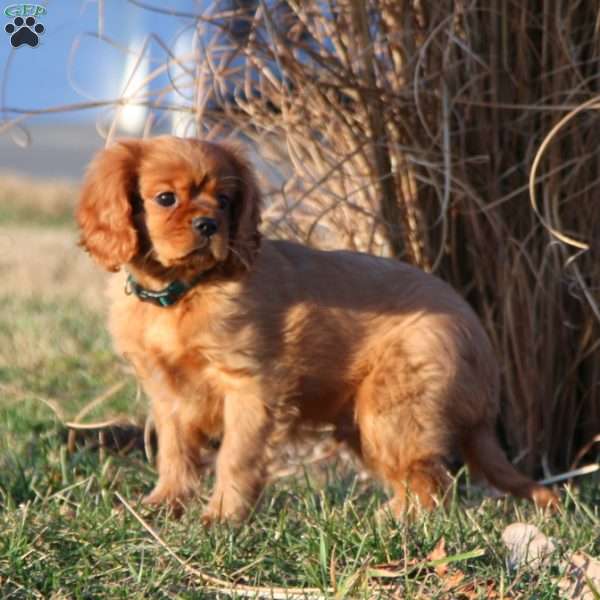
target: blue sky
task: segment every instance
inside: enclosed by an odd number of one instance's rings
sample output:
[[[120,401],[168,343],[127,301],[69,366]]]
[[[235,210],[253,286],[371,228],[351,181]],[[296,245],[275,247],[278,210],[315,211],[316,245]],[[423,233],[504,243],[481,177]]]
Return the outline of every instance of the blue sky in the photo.
[[[10,35],[5,32],[5,26],[14,20],[5,14],[6,7],[18,4],[13,0],[0,0],[0,172],[18,172],[30,176],[79,178],[91,156],[104,145],[107,129],[114,122],[115,107],[74,112],[29,116],[17,126],[3,129],[2,125],[16,117],[7,108],[44,109],[94,100],[112,101],[121,95],[134,54],[127,49],[139,50],[152,33],[157,35],[180,57],[192,51],[196,20],[169,14],[159,14],[136,6],[134,2],[152,5],[164,11],[188,12],[204,15],[215,0],[29,0],[28,4],[38,4],[46,7],[47,13],[37,20],[46,27],[37,47],[23,45],[15,49],[10,45]],[[151,116],[160,118],[152,124],[151,134],[168,131],[177,135],[202,135],[197,131],[195,121],[189,112],[157,111]],[[117,135],[141,135],[148,115],[143,108],[128,107],[120,112]],[[168,56],[156,41],[151,41],[144,55],[149,57],[149,70],[165,64]],[[161,99],[164,103],[191,106],[189,88],[187,101],[171,92]],[[151,92],[171,84],[166,74],[152,81]],[[101,27],[117,47],[97,39]],[[191,69],[192,77],[187,77],[188,88],[199,82]],[[195,51],[201,52],[202,43],[208,41],[205,32]],[[170,75],[178,76],[178,66],[173,66]],[[74,59],[69,69],[69,60],[74,48]],[[219,32],[213,27],[209,37]]]
[[[86,101],[87,97],[108,100],[118,96],[123,85],[127,60],[126,53],[87,34],[97,34],[99,29],[99,0],[52,0],[37,3],[47,7],[47,14],[38,20],[46,27],[39,45],[34,48],[24,45],[14,50],[3,27],[12,20],[3,14],[6,7],[16,3],[5,0],[0,0],[1,24],[0,35],[6,39],[0,41],[0,71],[4,79],[4,91],[3,106],[36,109]],[[171,46],[187,27],[189,33],[190,20],[181,17],[157,14],[138,7],[126,0],[100,0],[104,7],[104,32],[121,46],[140,45],[150,33],[155,33]],[[162,9],[172,8],[178,11],[202,12],[209,3],[204,0],[143,0]],[[83,111],[76,113],[39,117],[35,120],[94,120],[98,115],[98,111]],[[69,56],[75,43],[77,45],[71,76],[79,90],[74,89],[69,80],[68,68]],[[152,43],[150,51],[153,60],[164,62],[165,54],[156,43]]]

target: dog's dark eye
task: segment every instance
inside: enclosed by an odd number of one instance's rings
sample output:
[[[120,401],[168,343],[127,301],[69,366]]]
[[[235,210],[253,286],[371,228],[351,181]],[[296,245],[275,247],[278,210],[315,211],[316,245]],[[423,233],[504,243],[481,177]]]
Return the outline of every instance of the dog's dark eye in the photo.
[[[174,205],[177,201],[176,195],[172,192],[162,192],[156,196],[155,201],[161,206],[166,207],[170,207]]]
[[[222,194],[218,194],[217,199],[218,204],[220,209],[222,209],[226,208],[229,204],[230,203],[230,199],[228,195],[221,193]]]

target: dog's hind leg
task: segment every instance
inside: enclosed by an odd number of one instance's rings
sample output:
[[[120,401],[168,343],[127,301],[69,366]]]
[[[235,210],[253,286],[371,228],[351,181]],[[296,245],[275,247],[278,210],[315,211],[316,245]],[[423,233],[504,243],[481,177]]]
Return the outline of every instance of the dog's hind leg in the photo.
[[[394,495],[388,506],[395,517],[402,518],[407,511],[418,506],[425,509],[433,509],[443,498],[450,481],[444,465],[444,458],[449,454],[446,431],[439,421],[435,406],[435,389],[428,389],[428,384],[413,367],[406,366],[399,373],[397,366],[393,369],[382,363],[364,380],[358,391],[356,407],[356,419],[360,432],[361,447],[364,463],[392,488]]]

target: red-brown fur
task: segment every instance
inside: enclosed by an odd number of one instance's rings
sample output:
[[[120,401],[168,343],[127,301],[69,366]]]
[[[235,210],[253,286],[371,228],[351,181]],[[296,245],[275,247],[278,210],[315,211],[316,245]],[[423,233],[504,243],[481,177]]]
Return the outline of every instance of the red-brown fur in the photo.
[[[334,424],[338,437],[348,442],[372,471],[393,488],[390,509],[399,517],[406,511],[408,491],[425,507],[432,507],[449,481],[443,463],[458,448],[470,465],[500,488],[544,505],[555,503],[554,494],[518,473],[506,459],[495,438],[494,426],[498,410],[498,369],[489,340],[473,311],[449,286],[437,278],[401,262],[352,252],[325,252],[284,241],[261,240],[258,232],[260,196],[253,172],[239,150],[229,146],[164,136],[144,141],[124,140],[98,154],[88,170],[77,215],[83,246],[108,270],[123,267],[148,289],[161,289],[175,279],[190,280],[203,271],[207,276],[173,307],[161,308],[123,293],[123,277],[118,274],[112,287],[110,326],[118,350],[131,361],[150,400],[159,440],[158,483],[146,501],[177,506],[190,498],[198,481],[200,449],[212,438],[221,438],[215,489],[205,511],[205,518],[237,520],[245,518],[263,487],[270,453],[302,422]],[[197,216],[215,217],[220,227],[204,249],[190,221]],[[176,208],[159,207],[153,198],[165,191],[175,191],[179,199]],[[231,206],[220,209],[216,198],[225,191]]]

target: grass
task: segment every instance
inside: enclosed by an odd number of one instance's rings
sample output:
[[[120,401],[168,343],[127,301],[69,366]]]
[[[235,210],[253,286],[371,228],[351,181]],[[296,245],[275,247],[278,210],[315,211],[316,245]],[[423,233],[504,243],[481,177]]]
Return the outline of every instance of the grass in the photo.
[[[75,205],[77,194],[77,188],[75,184],[67,180],[53,179],[46,179],[35,180],[22,176],[6,172],[0,174],[0,225],[13,224],[17,223],[43,227],[52,226],[69,226],[73,220],[73,209]]]
[[[445,597],[447,580],[422,563],[443,536],[448,556],[472,553],[477,557],[452,563],[451,572],[464,574],[459,587],[478,590],[474,597],[488,598],[489,588],[511,590],[510,596],[555,598],[560,556],[578,548],[594,555],[600,552],[597,531],[599,515],[592,510],[594,491],[567,497],[563,515],[547,518],[528,505],[508,500],[482,499],[469,488],[459,503],[408,524],[378,526],[373,515],[385,496],[373,482],[358,480],[342,459],[281,481],[270,487],[252,521],[237,530],[223,525],[206,530],[200,524],[198,503],[177,523],[163,514],[145,515],[182,560],[210,575],[255,586],[286,586],[322,588],[350,586],[352,597],[372,598],[377,581],[368,572],[378,566],[397,572],[396,577],[380,579],[381,584],[392,585],[406,597]],[[4,402],[0,414],[1,441],[0,452],[0,581],[5,597],[135,597],[193,598],[216,597],[213,592],[202,592],[202,584],[173,559],[120,504],[115,495],[117,491],[133,504],[151,488],[155,476],[141,454],[111,455],[101,460],[98,453],[82,448],[67,456],[63,428],[54,415],[32,395],[13,402]],[[559,552],[548,566],[535,572],[509,571],[500,537],[504,527],[515,520],[531,521],[559,541]],[[57,375],[49,371],[33,384],[36,393],[65,394],[66,405],[76,390],[83,400],[95,392],[98,383],[113,376],[113,368],[99,349],[100,365],[95,367],[95,378],[81,376],[81,361]],[[82,344],[91,350],[83,359],[94,363],[97,339]],[[60,386],[71,370],[74,383]],[[201,495],[206,496],[211,477]],[[116,403],[126,401],[126,393]]]
[[[556,598],[562,557],[576,549],[599,556],[599,481],[590,479],[581,489],[566,492],[563,512],[548,517],[522,501],[485,497],[462,477],[447,508],[402,524],[378,523],[375,513],[387,496],[375,482],[357,473],[351,461],[343,455],[299,469],[296,474],[278,479],[267,489],[253,518],[241,527],[218,526],[205,530],[198,517],[214,476],[209,471],[197,503],[177,522],[163,513],[148,513],[136,503],[152,487],[156,475],[141,451],[123,452],[99,451],[89,440],[68,453],[65,422],[114,384],[124,380],[126,385],[84,418],[88,422],[123,412],[141,420],[145,407],[136,398],[136,382],[113,353],[101,313],[82,301],[69,277],[53,288],[4,291],[0,320],[0,589],[2,598],[220,598],[227,594],[202,582],[197,572],[255,588],[253,598],[261,587],[310,588],[305,597],[319,597],[358,598],[487,598],[491,597]],[[529,521],[556,540],[558,549],[546,565],[538,569],[509,569],[501,535],[506,525],[516,521]],[[185,565],[178,562],[121,503],[117,492],[146,520]],[[436,569],[428,557],[443,537],[448,570]],[[92,268],[86,276],[75,270],[87,288],[96,276]],[[32,254],[30,268],[39,270]]]

